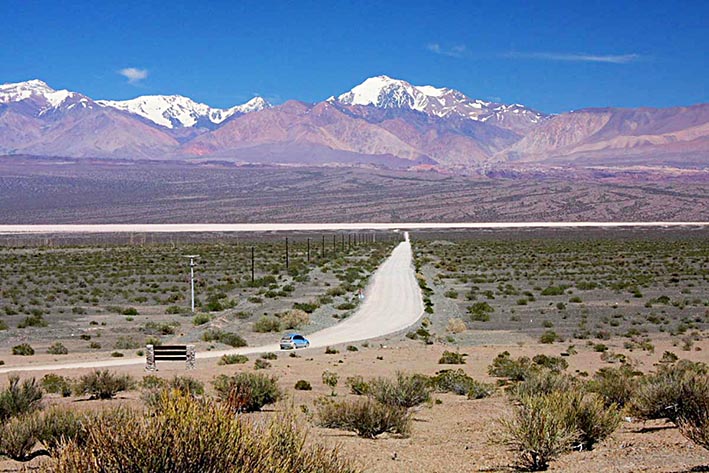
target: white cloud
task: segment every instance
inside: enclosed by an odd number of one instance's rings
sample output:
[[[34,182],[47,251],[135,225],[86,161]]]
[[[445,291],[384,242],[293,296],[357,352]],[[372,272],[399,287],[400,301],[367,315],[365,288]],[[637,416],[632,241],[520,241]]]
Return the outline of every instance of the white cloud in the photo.
[[[625,64],[638,61],[642,59],[642,55],[636,54],[606,55],[575,53],[562,53],[540,52],[511,52],[505,56],[512,58],[532,59],[552,61],[581,62],[609,63],[616,64]]]
[[[137,84],[142,80],[148,77],[148,73],[147,69],[142,69],[130,67],[129,68],[125,68],[118,71],[118,73],[128,79],[128,83],[133,84]]]
[[[458,58],[464,56],[467,51],[466,47],[463,45],[456,45],[449,48],[442,47],[439,43],[430,43],[425,46],[427,50],[436,54],[445,56],[454,57]]]

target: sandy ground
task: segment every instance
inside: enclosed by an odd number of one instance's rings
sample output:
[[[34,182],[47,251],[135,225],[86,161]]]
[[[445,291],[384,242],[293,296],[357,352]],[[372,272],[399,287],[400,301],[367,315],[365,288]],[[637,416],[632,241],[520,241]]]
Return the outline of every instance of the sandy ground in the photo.
[[[405,240],[396,247],[390,256],[375,272],[365,293],[365,299],[354,314],[341,323],[314,333],[308,336],[312,347],[304,352],[328,346],[347,343],[374,338],[401,331],[414,324],[423,315],[423,305],[420,290],[416,280],[412,263],[412,251],[407,232]],[[141,365],[145,363],[144,358],[126,358],[102,360],[76,361],[65,363],[48,363],[40,358],[36,364],[12,365],[0,368],[0,373],[17,372],[117,367],[131,365]],[[267,345],[219,351],[201,352],[197,354],[198,369],[203,364],[199,361],[218,358],[226,354],[242,354],[246,355],[279,351],[279,345],[275,343]]]
[[[0,225],[0,234],[45,234],[68,233],[173,233],[208,232],[251,232],[274,231],[326,231],[349,230],[380,230],[449,229],[538,228],[621,227],[670,227],[693,226],[709,226],[709,222],[490,222],[464,223],[325,223],[303,224],[296,223],[276,224],[108,224],[62,225]]]
[[[441,402],[422,407],[415,412],[411,437],[405,439],[383,436],[375,440],[362,439],[348,432],[310,427],[310,440],[337,446],[368,472],[402,472],[509,471],[514,459],[503,447],[489,443],[495,436],[496,420],[510,413],[510,403],[501,389],[492,398],[472,400],[450,394],[435,394]],[[323,370],[335,371],[341,378],[336,390],[338,399],[352,398],[345,383],[347,376],[392,376],[398,371],[432,374],[443,368],[459,368],[479,380],[494,382],[487,374],[487,366],[500,351],[507,350],[515,357],[540,353],[559,355],[567,344],[542,345],[533,341],[459,348],[468,355],[466,365],[441,365],[437,362],[443,350],[456,348],[438,344],[429,346],[398,336],[357,344],[359,351],[350,352],[339,346],[340,354],[326,355],[323,350],[299,351],[297,359],[281,353],[266,372],[277,376],[287,396],[285,400],[251,416],[261,419],[290,408],[300,412],[304,407],[312,411],[315,400],[331,392],[320,380]],[[688,473],[709,465],[709,453],[684,438],[673,425],[660,421],[647,423],[632,421],[623,423],[615,434],[592,451],[568,453],[553,463],[549,471],[587,473],[590,467],[595,472],[643,472]],[[664,351],[671,350],[680,357],[709,362],[709,339],[698,342],[699,351],[684,352],[672,346],[671,340],[663,335],[653,340],[656,345],[655,353],[622,350],[622,339],[608,341],[616,351],[626,354],[644,371],[652,370]],[[187,374],[203,381],[211,392],[210,381],[216,375],[253,370],[253,363],[235,366],[218,366],[215,360],[208,360],[198,369],[187,373],[182,363],[164,364],[157,375],[167,378]],[[88,401],[50,396],[49,403],[68,403],[78,408],[96,408],[123,404],[138,405],[140,392],[129,392],[112,401]],[[592,372],[607,364],[589,347],[581,346],[578,354],[567,358],[570,364],[568,372]],[[117,370],[140,378],[144,373],[141,366],[127,366]],[[293,386],[300,378],[312,383],[313,391],[294,391]],[[0,462],[0,471],[19,471],[24,465],[9,461]],[[88,370],[71,370],[61,374],[77,377]],[[4,384],[7,375],[0,375],[0,383]],[[498,339],[503,340],[505,333],[499,333]],[[44,375],[40,371],[32,376]]]

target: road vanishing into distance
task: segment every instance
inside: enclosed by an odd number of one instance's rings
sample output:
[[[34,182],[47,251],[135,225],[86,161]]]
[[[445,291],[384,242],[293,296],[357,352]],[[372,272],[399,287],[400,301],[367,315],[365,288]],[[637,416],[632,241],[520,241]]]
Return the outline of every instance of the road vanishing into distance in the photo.
[[[709,226],[709,222],[488,222],[466,223],[427,223],[266,223],[256,224],[252,223],[234,224],[73,224],[33,225],[0,225],[0,234],[46,234],[69,233],[194,233],[217,232],[335,231],[374,230],[403,230],[474,229],[577,228],[594,227],[658,227]]]
[[[401,331],[417,322],[423,313],[422,295],[415,276],[412,259],[412,251],[408,233],[404,233],[405,240],[396,247],[391,254],[373,274],[366,289],[364,299],[354,314],[338,324],[308,335],[311,344],[309,349],[320,348],[327,346],[366,340]],[[145,358],[115,359],[17,366],[0,368],[0,373],[31,371],[51,371],[65,369],[79,369],[102,368],[144,364]],[[249,354],[280,351],[278,343],[269,345],[217,351],[198,352],[196,357],[198,369],[200,360],[218,358],[225,354]]]

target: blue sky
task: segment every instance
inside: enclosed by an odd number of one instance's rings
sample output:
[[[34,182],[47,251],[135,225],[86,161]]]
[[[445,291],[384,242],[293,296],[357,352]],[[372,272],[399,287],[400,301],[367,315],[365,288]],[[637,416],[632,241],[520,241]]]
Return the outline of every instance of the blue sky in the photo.
[[[475,98],[523,104],[551,113],[592,106],[671,106],[707,102],[709,1],[445,1],[368,1],[364,0],[286,1],[131,2],[127,1],[55,2],[0,0],[3,19],[0,34],[0,83],[40,78],[56,88],[69,88],[96,98],[125,99],[145,94],[183,94],[213,106],[225,107],[246,101],[257,93],[277,103],[291,98],[312,102],[346,91],[369,76],[385,74],[417,84],[454,87]]]

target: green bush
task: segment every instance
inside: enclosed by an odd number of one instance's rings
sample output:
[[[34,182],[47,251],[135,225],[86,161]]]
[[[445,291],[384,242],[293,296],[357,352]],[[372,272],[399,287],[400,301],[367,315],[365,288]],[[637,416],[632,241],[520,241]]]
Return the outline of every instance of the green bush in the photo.
[[[18,376],[10,375],[8,382],[8,386],[2,391],[0,391],[0,422],[5,422],[7,419],[32,412],[40,408],[43,395],[40,387],[34,378],[24,379],[21,384]]]
[[[518,398],[526,397],[536,395],[547,395],[556,392],[563,392],[572,391],[578,388],[578,385],[572,377],[567,375],[547,370],[534,371],[529,374],[524,381],[518,383],[512,388],[510,392],[513,397]]]
[[[368,382],[361,376],[358,375],[356,376],[346,378],[346,384],[350,389],[350,393],[357,395],[364,395],[369,393],[370,387]]]
[[[405,437],[409,436],[411,419],[410,415],[405,408],[383,404],[369,398],[341,402],[323,401],[318,405],[316,413],[316,423],[321,427],[345,430],[354,432],[359,436],[365,438],[374,438],[383,433],[391,433]]]
[[[258,471],[280,473],[299,471],[308,471],[324,473],[354,473],[358,471],[336,451],[306,442],[306,434],[293,414],[278,415],[267,421],[255,421],[242,416],[236,416],[221,403],[194,399],[190,397],[164,394],[160,407],[152,416],[131,410],[113,411],[118,413],[87,423],[86,439],[70,441],[57,457],[45,467],[45,472],[62,473],[143,472],[147,471],[183,473],[196,472],[225,473],[244,473]]]
[[[74,387],[75,394],[80,395],[90,395],[91,399],[112,399],[119,392],[130,390],[134,388],[136,383],[132,377],[125,374],[121,375],[115,374],[107,370],[97,370],[79,377]]]
[[[465,357],[468,354],[462,354],[458,352],[453,352],[445,350],[442,355],[438,361],[439,364],[465,364]]]
[[[706,449],[709,450],[709,377],[703,376],[696,376],[683,383],[680,395],[681,406],[679,410],[677,421],[680,431],[684,436]]]
[[[68,354],[68,349],[60,342],[54,342],[49,348],[48,346],[47,352],[48,354],[57,355],[64,355]]]
[[[31,356],[35,354],[35,350],[27,343],[22,343],[22,344],[14,346],[12,349],[12,354],[14,355],[27,356]]]
[[[479,382],[474,379],[465,373],[461,368],[457,370],[442,370],[436,373],[436,375],[430,378],[429,382],[435,391],[440,392],[450,392],[459,395],[466,395],[472,399],[478,399],[486,397],[490,395],[494,392],[494,387],[488,384]]]
[[[237,348],[247,346],[246,340],[238,334],[230,332],[226,332],[218,329],[209,329],[203,333],[202,338],[203,340],[208,342],[215,341]]]
[[[270,368],[272,366],[269,362],[265,360],[260,358],[260,359],[255,360],[254,364],[254,368],[255,370],[266,369]]]
[[[198,326],[203,325],[207,323],[211,320],[211,316],[208,314],[204,313],[201,313],[197,314],[193,317],[192,322],[194,326]]]
[[[638,385],[640,373],[634,370],[628,365],[622,365],[616,368],[608,367],[602,368],[595,373],[592,381],[588,382],[588,389],[600,395],[607,407],[614,404],[622,408],[630,403],[634,396]]]
[[[325,369],[321,376],[323,384],[331,388],[331,396],[336,396],[335,389],[339,380],[339,375],[336,373]]]
[[[276,360],[278,357],[275,353],[271,352],[267,352],[260,355],[260,358],[267,360]]]
[[[139,313],[137,309],[133,307],[129,307],[124,309],[123,308],[122,315],[127,316],[132,316],[139,315]]]
[[[406,374],[398,371],[394,380],[383,378],[375,378],[369,382],[369,390],[368,394],[379,402],[383,404],[402,407],[407,409],[430,401],[432,388],[431,388],[428,377],[418,374]]]
[[[294,388],[295,390],[308,391],[312,390],[312,387],[310,382],[301,379],[296,382]]]
[[[569,423],[565,417],[565,413],[569,406],[563,396],[557,394],[546,396],[533,396],[521,398],[516,406],[512,416],[499,420],[499,430],[491,437],[491,441],[504,445],[517,455],[518,467],[532,471],[540,471],[548,468],[549,462],[570,449],[580,436],[577,429]]]
[[[488,374],[495,377],[502,378],[515,382],[525,380],[535,368],[531,360],[526,357],[521,357],[516,360],[512,359],[508,351],[500,352],[488,367]]]
[[[40,382],[42,387],[47,393],[54,394],[60,394],[64,397],[70,396],[72,391],[72,384],[70,380],[60,375],[49,373],[44,375]]]
[[[238,354],[224,354],[220,359],[218,363],[220,365],[243,364],[248,362],[249,360],[247,356]]]
[[[684,415],[683,410],[684,406],[682,395],[685,384],[698,377],[706,377],[708,372],[707,366],[703,363],[681,360],[673,364],[660,366],[655,373],[643,377],[635,393],[631,407],[634,414],[638,417],[644,419],[659,419],[666,418],[673,422]]]
[[[274,403],[281,399],[282,394],[278,386],[276,377],[257,373],[244,372],[232,376],[220,375],[213,380],[213,385],[219,398],[224,401],[234,410],[240,412],[251,412],[258,411],[266,405]]]
[[[563,414],[567,423],[579,432],[579,442],[583,449],[589,450],[593,448],[595,444],[606,439],[618,428],[621,420],[620,413],[616,405],[606,406],[601,398],[593,394],[587,395],[578,390],[569,390],[561,393],[566,397],[567,404]]]
[[[547,344],[551,344],[555,342],[556,341],[563,341],[563,340],[555,331],[551,330],[546,330],[540,337],[540,343]]]
[[[466,308],[469,314],[472,321],[480,321],[482,322],[489,321],[490,317],[490,313],[494,312],[494,310],[490,304],[486,302],[478,302]]]
[[[253,323],[252,330],[255,332],[261,333],[276,332],[280,331],[281,324],[280,320],[276,317],[272,316],[263,316]]]
[[[47,327],[47,323],[41,314],[36,314],[38,315],[33,315],[26,317],[23,321],[19,323],[17,327],[21,329],[29,327]]]

